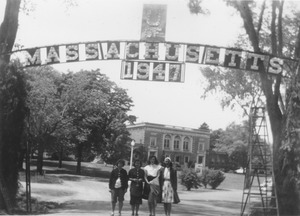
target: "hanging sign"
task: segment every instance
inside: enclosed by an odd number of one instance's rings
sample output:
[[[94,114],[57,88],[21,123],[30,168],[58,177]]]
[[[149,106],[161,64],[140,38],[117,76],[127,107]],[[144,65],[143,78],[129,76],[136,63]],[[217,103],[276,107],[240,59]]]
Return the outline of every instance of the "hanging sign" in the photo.
[[[161,81],[174,82],[184,82],[185,64],[190,63],[206,65],[219,66],[227,68],[250,71],[272,75],[282,74],[285,76],[290,72],[290,68],[293,68],[292,64],[296,65],[298,61],[292,59],[282,58],[267,54],[251,52],[232,48],[228,48],[197,44],[188,44],[169,42],[119,41],[97,41],[93,42],[73,44],[67,44],[43,47],[32,48],[16,51],[12,54],[12,58],[18,58],[25,67],[46,65],[62,63],[97,60],[117,60],[122,61],[121,79]]]
[[[165,5],[161,5],[145,4],[143,8],[142,22],[141,33],[141,39],[142,41],[153,42],[164,42],[165,40],[166,24],[166,16],[167,6]]]
[[[71,62],[103,60],[117,60],[121,61],[121,79],[134,80],[144,80],[174,82],[184,82],[185,64],[190,63],[206,65],[219,66],[231,69],[244,70],[273,75],[277,75],[281,74],[285,76],[298,64],[298,60],[278,57],[268,54],[251,52],[233,48],[227,48],[198,44],[165,42],[167,5],[159,5],[145,4],[143,10],[141,32],[141,41],[98,41],[83,43],[77,43],[57,45],[19,50],[12,53],[12,58],[18,58],[25,67],[46,65]]]

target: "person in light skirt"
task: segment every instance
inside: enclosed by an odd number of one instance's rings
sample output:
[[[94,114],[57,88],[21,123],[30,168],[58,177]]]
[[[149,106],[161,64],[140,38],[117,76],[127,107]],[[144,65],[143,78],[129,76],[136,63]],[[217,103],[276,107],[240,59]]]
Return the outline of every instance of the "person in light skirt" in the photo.
[[[176,204],[180,202],[177,191],[177,171],[173,168],[171,160],[168,156],[164,160],[164,167],[161,171],[160,182],[161,188],[162,186],[161,192],[162,190],[161,196],[161,200],[164,205],[164,209],[165,213],[166,216],[170,216],[171,214],[172,203]]]

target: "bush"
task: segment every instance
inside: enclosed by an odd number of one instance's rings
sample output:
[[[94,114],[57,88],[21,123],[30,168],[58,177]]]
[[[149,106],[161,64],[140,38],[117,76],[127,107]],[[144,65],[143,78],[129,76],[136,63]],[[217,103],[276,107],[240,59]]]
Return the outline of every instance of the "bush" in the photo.
[[[181,174],[180,177],[182,186],[183,185],[188,189],[186,190],[190,191],[192,187],[193,188],[197,189],[201,186],[199,177],[198,176],[196,172],[192,169],[184,169]]]
[[[207,188],[207,184],[209,183],[209,171],[211,171],[207,168],[203,168],[202,171],[202,175],[200,177],[200,182],[203,186],[204,185],[205,188]]]
[[[216,189],[223,181],[225,178],[224,173],[220,170],[216,170],[205,168],[203,168],[202,173],[202,175],[200,177],[200,183],[205,186],[206,189],[208,184],[209,185],[213,188],[211,189]]]
[[[211,189],[216,189],[223,181],[225,178],[225,176],[223,172],[219,170],[209,170],[208,177],[209,179],[208,184],[213,188]]]

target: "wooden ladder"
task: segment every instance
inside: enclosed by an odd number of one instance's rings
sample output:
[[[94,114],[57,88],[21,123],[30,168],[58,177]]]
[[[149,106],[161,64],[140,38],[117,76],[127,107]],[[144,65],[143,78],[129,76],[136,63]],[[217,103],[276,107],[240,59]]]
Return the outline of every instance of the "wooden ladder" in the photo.
[[[265,115],[265,107],[253,107],[251,109],[249,133],[248,148],[248,164],[245,175],[243,193],[241,209],[241,216],[248,215],[251,213],[257,212],[261,213],[266,216],[272,216],[276,215],[279,216],[278,205],[277,193],[275,185],[275,181],[273,169],[273,162],[271,149],[268,143],[268,133]]]

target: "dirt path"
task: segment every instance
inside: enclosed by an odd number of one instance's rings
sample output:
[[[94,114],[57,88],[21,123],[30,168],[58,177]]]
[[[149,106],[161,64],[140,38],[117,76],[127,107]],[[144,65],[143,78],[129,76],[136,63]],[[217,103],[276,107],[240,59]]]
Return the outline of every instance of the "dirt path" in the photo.
[[[109,215],[110,211],[110,194],[108,190],[108,185],[107,180],[80,176],[63,175],[63,184],[50,184],[32,183],[32,196],[42,201],[50,201],[63,204],[62,208],[51,210],[48,215]],[[226,216],[239,215],[240,209],[240,203],[242,195],[242,190],[215,190],[205,189],[189,191],[184,191],[181,187],[178,192],[181,199],[181,203],[173,206],[173,216],[185,215],[222,216],[222,215]],[[131,214],[129,202],[129,193],[126,193],[123,211],[123,216],[130,216]],[[147,204],[144,200],[140,210],[140,216],[148,216]],[[157,216],[163,215],[163,206],[159,203],[157,210]]]

